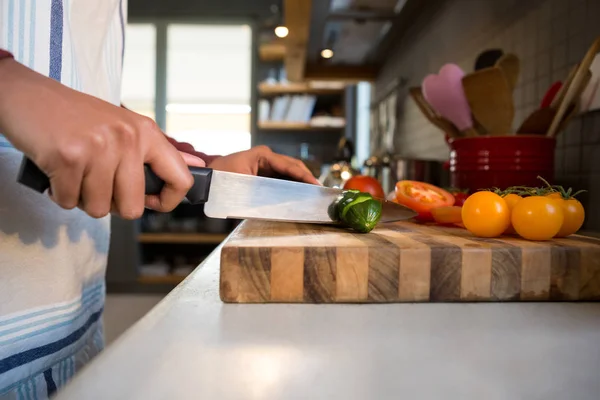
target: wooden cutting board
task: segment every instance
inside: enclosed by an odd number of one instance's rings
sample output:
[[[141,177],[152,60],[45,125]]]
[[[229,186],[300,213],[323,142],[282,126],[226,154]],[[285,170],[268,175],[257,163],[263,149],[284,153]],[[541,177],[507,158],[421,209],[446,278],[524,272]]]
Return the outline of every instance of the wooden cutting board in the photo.
[[[254,221],[244,221],[223,245],[221,258],[220,292],[223,302],[244,303],[369,303],[414,302],[531,301],[587,301],[600,299],[600,239],[578,236],[546,242],[533,242],[514,238],[486,239],[473,237],[467,230],[403,222],[382,225],[368,234],[357,234],[334,227]]]

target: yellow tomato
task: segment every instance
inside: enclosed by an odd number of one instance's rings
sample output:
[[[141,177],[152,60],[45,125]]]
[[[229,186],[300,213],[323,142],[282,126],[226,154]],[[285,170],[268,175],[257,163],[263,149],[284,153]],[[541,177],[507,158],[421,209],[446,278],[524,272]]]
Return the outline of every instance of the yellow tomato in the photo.
[[[563,211],[558,201],[547,196],[533,196],[527,197],[516,203],[512,211],[511,222],[517,234],[526,239],[540,241],[552,239],[558,234],[562,226],[564,219]]]
[[[575,233],[580,229],[584,222],[585,218],[585,213],[584,208],[580,202],[577,199],[573,198],[567,200],[560,198],[553,198],[553,200],[559,204],[562,209],[564,217],[563,223],[556,237],[566,237]]]
[[[510,210],[505,200],[497,194],[487,191],[481,191],[473,194],[467,198],[462,208],[462,217],[463,223],[468,230],[476,236],[483,237],[497,237],[503,234],[510,225]]]
[[[503,197],[511,213],[516,203],[522,199],[522,197],[516,194],[511,193]],[[516,232],[513,227],[511,222],[509,226],[505,232],[507,234],[516,234]]]

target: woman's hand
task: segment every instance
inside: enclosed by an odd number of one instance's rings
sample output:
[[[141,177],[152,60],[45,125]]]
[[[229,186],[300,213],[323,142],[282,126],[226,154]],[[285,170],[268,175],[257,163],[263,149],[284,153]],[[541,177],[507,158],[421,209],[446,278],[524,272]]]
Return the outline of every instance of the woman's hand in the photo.
[[[78,206],[91,216],[97,218],[105,216],[113,209],[123,218],[133,219],[141,217],[145,206],[163,212],[171,211],[181,202],[194,181],[183,157],[168,141],[162,132],[152,120],[94,97],[76,91],[33,71],[11,59],[2,59],[0,63],[0,130],[15,147],[27,155],[50,179],[52,199],[63,208],[70,209]],[[166,184],[159,196],[145,196],[144,164],[148,164]],[[202,167],[203,161],[186,156],[190,164]]]
[[[283,175],[298,181],[307,183],[321,185],[318,181],[312,174],[302,161],[287,156],[274,153],[267,146],[257,146],[252,149],[217,158],[210,163],[209,167],[213,169],[250,175],[272,176]]]

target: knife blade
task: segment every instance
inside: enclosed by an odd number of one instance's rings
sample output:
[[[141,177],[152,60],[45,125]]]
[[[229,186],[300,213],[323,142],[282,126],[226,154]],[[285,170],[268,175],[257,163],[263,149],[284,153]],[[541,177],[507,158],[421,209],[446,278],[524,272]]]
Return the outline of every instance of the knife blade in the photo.
[[[249,219],[324,224],[338,224],[329,214],[330,208],[344,191],[342,189],[332,188],[292,181],[220,171],[204,167],[189,167],[195,182],[185,197],[192,204],[204,204],[204,212],[207,217],[222,219]],[[19,173],[18,182],[41,193],[48,189],[50,185],[48,178],[32,161],[25,157]],[[390,222],[409,219],[417,215],[415,211],[396,203],[383,199],[379,199],[382,203],[382,217],[380,222]],[[145,194],[160,194],[164,183],[149,166],[145,164]]]

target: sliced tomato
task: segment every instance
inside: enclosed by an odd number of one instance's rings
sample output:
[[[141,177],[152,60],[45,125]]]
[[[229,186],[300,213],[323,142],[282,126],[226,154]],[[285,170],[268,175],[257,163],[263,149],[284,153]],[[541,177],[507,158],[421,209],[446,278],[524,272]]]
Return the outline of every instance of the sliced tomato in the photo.
[[[462,207],[458,206],[451,206],[447,207],[440,207],[432,209],[431,213],[435,221],[440,224],[455,224],[462,223]]]
[[[404,180],[398,182],[395,189],[396,201],[401,204],[419,213],[418,220],[432,220],[431,214],[431,210],[435,208],[453,206],[455,201],[453,195],[446,191],[436,186],[427,183],[415,181]]]

